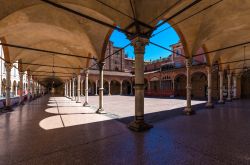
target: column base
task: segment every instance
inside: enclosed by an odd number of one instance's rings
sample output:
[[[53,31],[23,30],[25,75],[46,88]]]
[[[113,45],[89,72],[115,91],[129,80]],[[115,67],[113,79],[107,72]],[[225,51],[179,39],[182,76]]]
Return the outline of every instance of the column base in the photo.
[[[87,103],[89,102],[86,102],[82,105],[85,107],[89,107],[91,106]]]
[[[98,94],[95,94],[96,97]]]
[[[195,113],[194,109],[193,111],[191,107],[185,107],[183,111],[184,114],[187,115],[191,115],[195,114]]]
[[[128,124],[128,128],[133,131],[140,132],[148,130],[154,127],[153,126],[153,125],[148,124],[143,121],[145,120],[134,120],[134,121]]]
[[[76,103],[81,103],[81,101],[76,101]]]
[[[226,101],[228,102],[232,102],[232,99],[231,98],[227,98]]]
[[[224,100],[220,100],[219,99],[218,104],[225,104]]]
[[[214,108],[214,107],[213,103],[206,103],[205,107],[208,108]]]
[[[96,113],[101,114],[106,114],[106,111],[102,108],[98,108],[98,111],[97,109]]]

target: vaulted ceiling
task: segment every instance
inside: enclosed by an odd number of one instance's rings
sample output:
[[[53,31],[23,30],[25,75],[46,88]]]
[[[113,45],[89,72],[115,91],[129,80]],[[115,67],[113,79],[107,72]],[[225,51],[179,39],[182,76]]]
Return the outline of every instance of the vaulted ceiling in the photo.
[[[70,54],[75,54],[84,57],[92,57],[97,59],[98,61],[103,59],[106,43],[113,29],[109,26],[105,26],[92,20],[80,16],[79,13],[113,26],[117,26],[126,31],[127,35],[136,33],[136,27],[133,22],[140,22],[139,26],[141,33],[151,32],[160,20],[167,20],[178,33],[185,48],[186,54],[192,56],[200,46],[207,51],[215,50],[240,43],[248,42],[250,37],[250,0],[244,0],[239,1],[233,0],[188,0],[119,0],[49,0],[52,2],[68,8],[77,13],[73,13],[39,0],[0,0],[1,7],[0,14],[0,34],[1,42],[28,47]],[[70,73],[79,73],[81,68],[88,68],[91,59],[66,56],[55,54],[8,47],[7,59],[12,63],[20,59],[23,63],[23,70],[37,71],[35,75],[43,75],[47,72],[53,71],[51,65],[64,66],[63,68],[55,67],[56,76],[63,80],[69,78],[61,73],[67,73],[70,77]],[[222,51],[218,51],[208,54],[210,64],[215,61],[226,62],[243,58],[243,46],[239,46],[234,48]],[[231,68],[240,66],[243,63],[230,63]],[[246,48],[246,53],[249,58],[250,48]],[[45,79],[46,77],[41,77],[37,76],[38,79]],[[184,9],[191,4],[194,4],[186,9]],[[224,65],[221,67],[228,67],[228,65]],[[48,72],[47,76],[52,76]],[[42,64],[40,65],[31,65],[33,64]]]

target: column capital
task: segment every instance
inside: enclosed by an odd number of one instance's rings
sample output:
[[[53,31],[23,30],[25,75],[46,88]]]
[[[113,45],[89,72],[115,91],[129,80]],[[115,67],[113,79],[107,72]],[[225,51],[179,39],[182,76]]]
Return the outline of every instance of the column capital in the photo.
[[[149,39],[147,38],[139,37],[137,37],[131,40],[131,44],[132,44],[134,48],[135,54],[144,54],[145,52],[145,46],[149,43]]]
[[[210,66],[206,66],[206,69],[207,73],[211,73],[212,67]]]
[[[192,64],[191,62],[191,58],[186,58],[185,63],[186,61],[186,68],[190,68]]]
[[[98,63],[99,70],[103,70],[105,63],[104,61]]]
[[[86,70],[85,72],[86,76],[89,72],[89,70]]]

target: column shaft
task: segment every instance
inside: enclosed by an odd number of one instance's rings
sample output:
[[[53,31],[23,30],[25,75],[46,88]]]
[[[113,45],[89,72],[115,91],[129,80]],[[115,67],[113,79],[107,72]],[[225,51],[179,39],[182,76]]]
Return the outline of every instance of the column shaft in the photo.
[[[227,77],[228,79],[228,94],[227,101],[231,101],[232,100],[231,97],[231,73],[228,73]]]
[[[233,78],[233,99],[237,99],[237,75],[234,75]]]
[[[69,80],[69,96],[70,100],[72,96],[72,82],[73,81]]]
[[[207,67],[207,82],[208,80],[207,84],[208,82],[207,91],[207,95],[208,93],[207,100],[208,98],[206,105],[207,108],[213,108],[212,97],[212,85],[211,87],[212,83],[211,75],[212,77],[211,72],[211,67]]]
[[[72,81],[72,98],[71,99],[72,101],[75,100],[75,78],[73,78]]]
[[[219,71],[219,76],[220,82],[219,80],[220,84],[220,98],[218,103],[224,103],[223,94],[223,81],[224,77],[222,76],[224,76],[223,71]]]
[[[191,102],[191,91],[192,93],[191,89],[192,91],[191,78],[191,59],[186,59],[186,70],[187,78],[186,93],[186,106],[184,110],[184,112],[186,115],[190,115],[194,113],[193,109],[192,111]]]
[[[96,90],[95,91],[95,95],[98,95],[98,80],[96,80],[95,83]]]
[[[80,91],[81,93],[80,88],[81,75],[79,73],[78,78],[77,85],[78,83],[77,90],[77,102],[81,102],[80,99]]]
[[[24,73],[23,72],[19,72],[20,82],[20,88],[19,86],[20,91],[19,102],[19,104],[23,104],[23,75]]]
[[[11,71],[12,65],[8,63],[5,63],[6,73],[6,109],[8,110],[12,109],[10,108],[11,104],[10,94],[11,86]]]
[[[112,82],[108,81],[108,94],[110,97],[111,94],[111,92],[110,87],[111,83]]]
[[[28,82],[27,86],[28,84],[28,90],[27,88],[28,92],[28,101],[32,100],[31,99],[31,77],[29,73],[27,78],[28,80],[27,84]]]
[[[104,91],[103,84],[103,73],[104,65],[105,63],[103,62],[101,62],[97,65],[99,65],[99,107],[96,113],[107,113],[104,111],[103,104],[103,89]]]
[[[85,104],[84,102],[83,106],[89,106],[88,99],[88,75],[89,71],[87,70],[85,73]]]
[[[67,87],[66,83],[65,81],[64,88],[65,88],[64,93],[65,98],[67,96],[66,92],[67,91],[66,87],[67,89],[66,85]]]

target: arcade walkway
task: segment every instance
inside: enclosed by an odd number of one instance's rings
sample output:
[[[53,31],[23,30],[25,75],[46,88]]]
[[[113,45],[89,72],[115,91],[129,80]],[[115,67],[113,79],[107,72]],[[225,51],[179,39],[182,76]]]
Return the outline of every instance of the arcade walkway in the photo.
[[[29,103],[21,107],[16,107],[14,112],[8,113],[0,114],[0,165],[17,164],[33,164],[37,165],[42,164],[108,164],[106,165],[115,164],[168,164],[172,165],[177,164],[250,164],[250,112],[249,108],[250,104],[249,100],[239,100],[223,105],[216,105],[216,109],[201,109],[202,105],[196,105],[196,115],[190,116],[180,115],[183,108],[169,111],[163,111],[156,113],[147,113],[146,118],[151,119],[154,128],[146,132],[140,133],[133,132],[126,128],[127,119],[113,119],[112,114],[102,115],[93,114],[94,110],[93,107],[87,108],[81,107],[81,104],[74,103],[62,97],[51,97],[45,96]],[[159,106],[159,100],[155,99],[150,99],[152,105],[156,100],[155,107]],[[79,118],[84,118],[84,122],[78,122]],[[59,120],[64,121],[61,126]],[[173,101],[161,99],[168,102]],[[58,127],[47,127],[53,125]],[[68,111],[70,107],[72,112]]]

